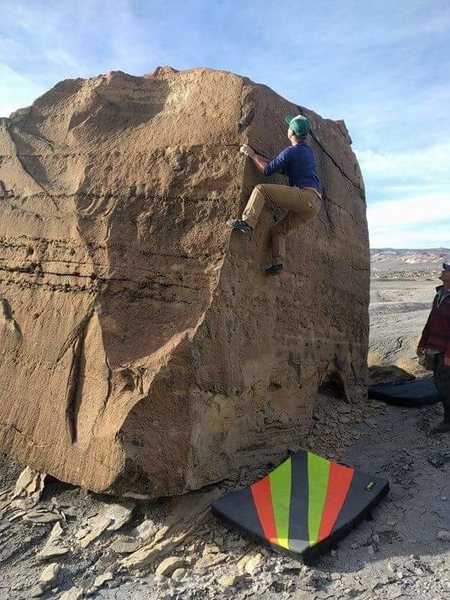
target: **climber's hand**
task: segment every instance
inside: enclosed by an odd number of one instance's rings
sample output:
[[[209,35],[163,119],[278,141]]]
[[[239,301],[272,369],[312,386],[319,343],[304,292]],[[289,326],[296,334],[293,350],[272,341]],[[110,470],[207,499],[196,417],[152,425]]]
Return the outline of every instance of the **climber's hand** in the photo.
[[[245,144],[240,147],[240,152],[250,157],[255,155],[255,153],[253,149],[249,146]]]

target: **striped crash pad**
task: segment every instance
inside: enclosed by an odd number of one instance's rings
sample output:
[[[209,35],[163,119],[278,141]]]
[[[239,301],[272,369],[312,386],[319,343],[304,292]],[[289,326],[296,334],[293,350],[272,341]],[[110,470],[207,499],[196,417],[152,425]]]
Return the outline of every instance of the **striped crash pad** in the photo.
[[[428,379],[416,380],[403,383],[391,384],[379,384],[369,386],[369,398],[380,400],[392,404],[410,407],[415,407],[434,404],[440,400],[439,394],[435,386],[433,377]]]
[[[220,498],[213,503],[212,508],[214,514],[265,544],[294,556],[308,560],[328,550],[351,530],[388,493],[389,485],[386,480],[376,479],[349,467],[331,462],[310,452],[299,450],[263,479],[246,488]]]

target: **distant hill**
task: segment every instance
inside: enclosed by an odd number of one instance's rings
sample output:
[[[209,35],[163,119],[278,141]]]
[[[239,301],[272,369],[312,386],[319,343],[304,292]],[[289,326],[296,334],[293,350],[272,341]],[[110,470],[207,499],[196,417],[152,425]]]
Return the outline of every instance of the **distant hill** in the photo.
[[[371,276],[375,279],[425,279],[430,278],[435,279],[441,270],[443,261],[450,261],[450,248],[420,249],[402,249],[382,248],[380,249],[371,249]]]

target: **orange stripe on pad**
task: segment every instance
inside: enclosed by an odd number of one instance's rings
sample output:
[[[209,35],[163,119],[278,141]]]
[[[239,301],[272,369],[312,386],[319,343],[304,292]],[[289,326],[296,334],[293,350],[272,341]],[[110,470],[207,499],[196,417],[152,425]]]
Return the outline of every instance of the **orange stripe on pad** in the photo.
[[[326,499],[322,515],[321,525],[320,526],[318,540],[319,541],[327,537],[331,532],[338,517],[340,511],[343,505],[353,478],[354,470],[341,464],[330,463],[330,468]]]
[[[269,476],[257,482],[250,487],[253,499],[265,538],[271,541],[277,543],[278,540],[273,509],[271,489]]]

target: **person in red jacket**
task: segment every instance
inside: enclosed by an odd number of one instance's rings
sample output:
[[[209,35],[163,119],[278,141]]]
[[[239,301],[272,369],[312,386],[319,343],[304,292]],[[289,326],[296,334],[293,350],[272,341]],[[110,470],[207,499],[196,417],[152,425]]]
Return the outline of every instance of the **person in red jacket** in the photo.
[[[426,357],[434,373],[434,379],[436,387],[441,397],[444,409],[444,419],[438,426],[433,429],[431,433],[442,433],[450,431],[450,263],[443,263],[443,270],[439,278],[444,284],[436,288],[437,293],[434,299],[432,308],[417,348],[418,359]]]

